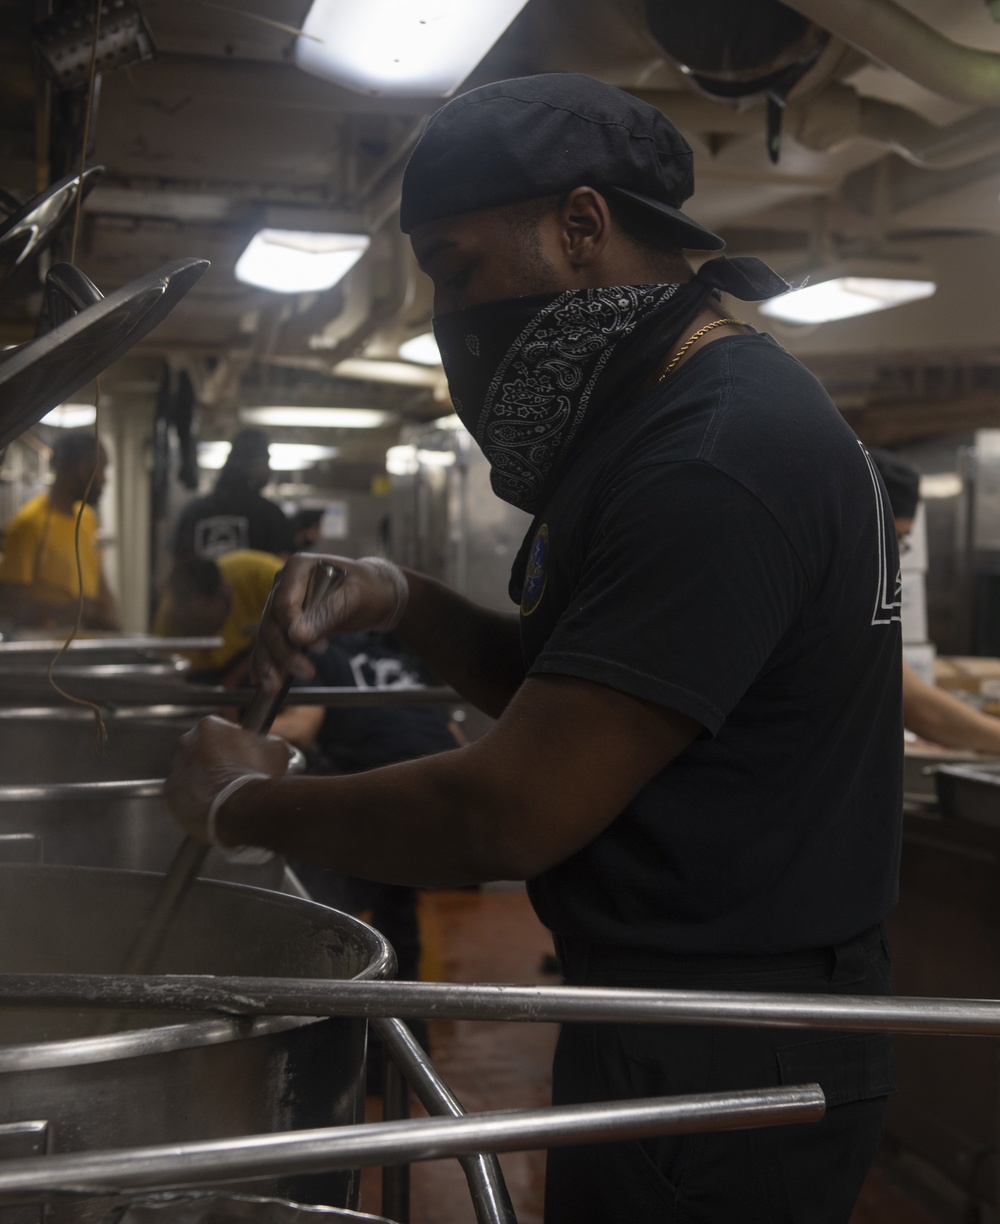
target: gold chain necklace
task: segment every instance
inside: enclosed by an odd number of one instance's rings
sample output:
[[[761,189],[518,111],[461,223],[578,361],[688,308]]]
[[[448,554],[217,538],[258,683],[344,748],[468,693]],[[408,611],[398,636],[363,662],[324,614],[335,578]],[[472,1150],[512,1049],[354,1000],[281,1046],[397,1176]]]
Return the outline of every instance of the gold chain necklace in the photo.
[[[742,321],[731,318],[720,318],[704,326],[691,335],[682,346],[678,349],[656,381],[661,382],[668,375],[688,349],[699,339],[708,332],[724,324],[734,324],[740,326],[746,326]]]

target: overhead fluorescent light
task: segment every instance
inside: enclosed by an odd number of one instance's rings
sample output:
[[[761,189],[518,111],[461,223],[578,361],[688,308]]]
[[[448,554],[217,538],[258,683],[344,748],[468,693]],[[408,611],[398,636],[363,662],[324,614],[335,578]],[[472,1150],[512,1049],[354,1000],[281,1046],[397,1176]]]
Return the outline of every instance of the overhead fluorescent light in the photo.
[[[284,293],[318,292],[331,288],[355,265],[371,244],[367,234],[330,233],[272,229],[263,229],[257,232],[236,263],[235,274],[238,280],[275,292]]]
[[[919,492],[921,499],[945,499],[958,496],[962,493],[964,486],[961,476],[956,473],[938,473],[920,475]]]
[[[386,471],[391,475],[401,476],[414,475],[419,471],[419,464],[416,447],[408,445],[399,445],[388,448],[386,455]]]
[[[271,442],[269,446],[269,458],[271,470],[279,472],[298,471],[326,459],[335,458],[339,451],[335,447],[307,444]],[[230,443],[225,441],[199,443],[198,452],[198,462],[201,467],[207,469],[219,469],[223,467],[230,450]]]
[[[442,361],[439,348],[432,332],[427,332],[409,339],[398,348],[399,356],[405,360],[427,366],[441,365]]]
[[[366,0],[362,3],[347,3],[343,0],[314,0],[296,44],[295,63],[300,69],[355,90],[371,94],[445,97],[451,95],[501,36],[525,4],[527,0]]]
[[[386,451],[386,470],[391,475],[403,476],[416,474],[421,466],[431,468],[444,468],[456,465],[457,458],[454,452],[445,450],[433,450],[418,448],[411,444],[392,446]]]
[[[441,371],[418,366],[407,362],[360,358],[348,358],[336,364],[331,372],[341,378],[406,385],[434,387],[443,382],[443,375]]]
[[[53,409],[40,419],[40,424],[69,429],[80,428],[94,424],[97,414],[95,405],[79,403],[65,403]]]
[[[266,406],[240,409],[240,419],[249,423],[270,426],[325,428],[349,428],[370,429],[385,426],[394,420],[393,414],[381,410],[362,408],[342,408]]]
[[[863,276],[840,276],[804,286],[762,303],[759,308],[762,315],[797,324],[813,324],[859,316],[916,301],[933,295],[936,290],[935,281]]]
[[[456,462],[455,452],[438,450],[418,449],[416,455],[418,463],[423,466],[440,468],[454,466]]]

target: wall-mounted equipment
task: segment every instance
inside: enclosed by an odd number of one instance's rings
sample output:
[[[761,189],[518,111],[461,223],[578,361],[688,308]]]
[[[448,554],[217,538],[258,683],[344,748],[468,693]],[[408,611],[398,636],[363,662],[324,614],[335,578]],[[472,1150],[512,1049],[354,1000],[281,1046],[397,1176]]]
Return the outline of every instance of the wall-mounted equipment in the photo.
[[[66,90],[85,86],[89,79],[94,37],[94,4],[84,2],[60,10],[33,27],[32,36],[48,74],[59,87]],[[155,51],[150,31],[138,6],[128,0],[102,0],[95,63],[97,73],[102,74],[152,57]]]

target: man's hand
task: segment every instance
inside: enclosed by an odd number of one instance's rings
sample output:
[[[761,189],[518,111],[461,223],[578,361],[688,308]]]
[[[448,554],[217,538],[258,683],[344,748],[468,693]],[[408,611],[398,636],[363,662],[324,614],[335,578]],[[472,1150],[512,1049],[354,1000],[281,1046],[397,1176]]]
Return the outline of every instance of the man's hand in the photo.
[[[406,601],[406,580],[401,570],[382,558],[366,558],[358,561],[312,554],[297,554],[290,558],[277,577],[255,641],[252,669],[257,681],[269,692],[279,691],[286,674],[303,681],[311,680],[316,672],[304,652],[329,634],[391,629],[396,625]],[[344,572],[345,578],[311,611],[304,610],[310,577],[317,562],[328,561]]]
[[[208,815],[215,797],[238,778],[254,774],[276,779],[285,773],[290,757],[288,745],[276,736],[263,737],[240,729],[212,715],[181,737],[179,750],[166,783],[165,794],[172,814],[190,835],[203,842],[211,840],[207,828]]]

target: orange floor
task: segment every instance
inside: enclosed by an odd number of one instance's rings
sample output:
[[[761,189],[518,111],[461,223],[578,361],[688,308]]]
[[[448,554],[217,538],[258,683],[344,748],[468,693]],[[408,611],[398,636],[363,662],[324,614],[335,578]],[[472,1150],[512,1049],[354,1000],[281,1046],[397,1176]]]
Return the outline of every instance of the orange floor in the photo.
[[[424,947],[423,975],[427,980],[529,983],[557,981],[541,972],[543,955],[552,950],[548,935],[535,917],[522,890],[428,892],[421,898],[421,924]],[[543,1106],[548,1102],[550,1060],[555,1040],[555,1026],[524,1023],[430,1022],[433,1064],[469,1112],[491,1109]],[[413,1166],[411,1174],[411,1224],[476,1224],[463,1173],[455,1161],[434,1161]],[[911,1201],[878,1169],[870,1175],[850,1224],[935,1224],[935,1220]],[[542,1224],[543,1152],[503,1154],[501,1163],[519,1224]],[[380,1210],[379,1177],[373,1169],[363,1179],[361,1210],[376,1213]],[[371,1118],[378,1117],[378,1100],[369,1101]]]

